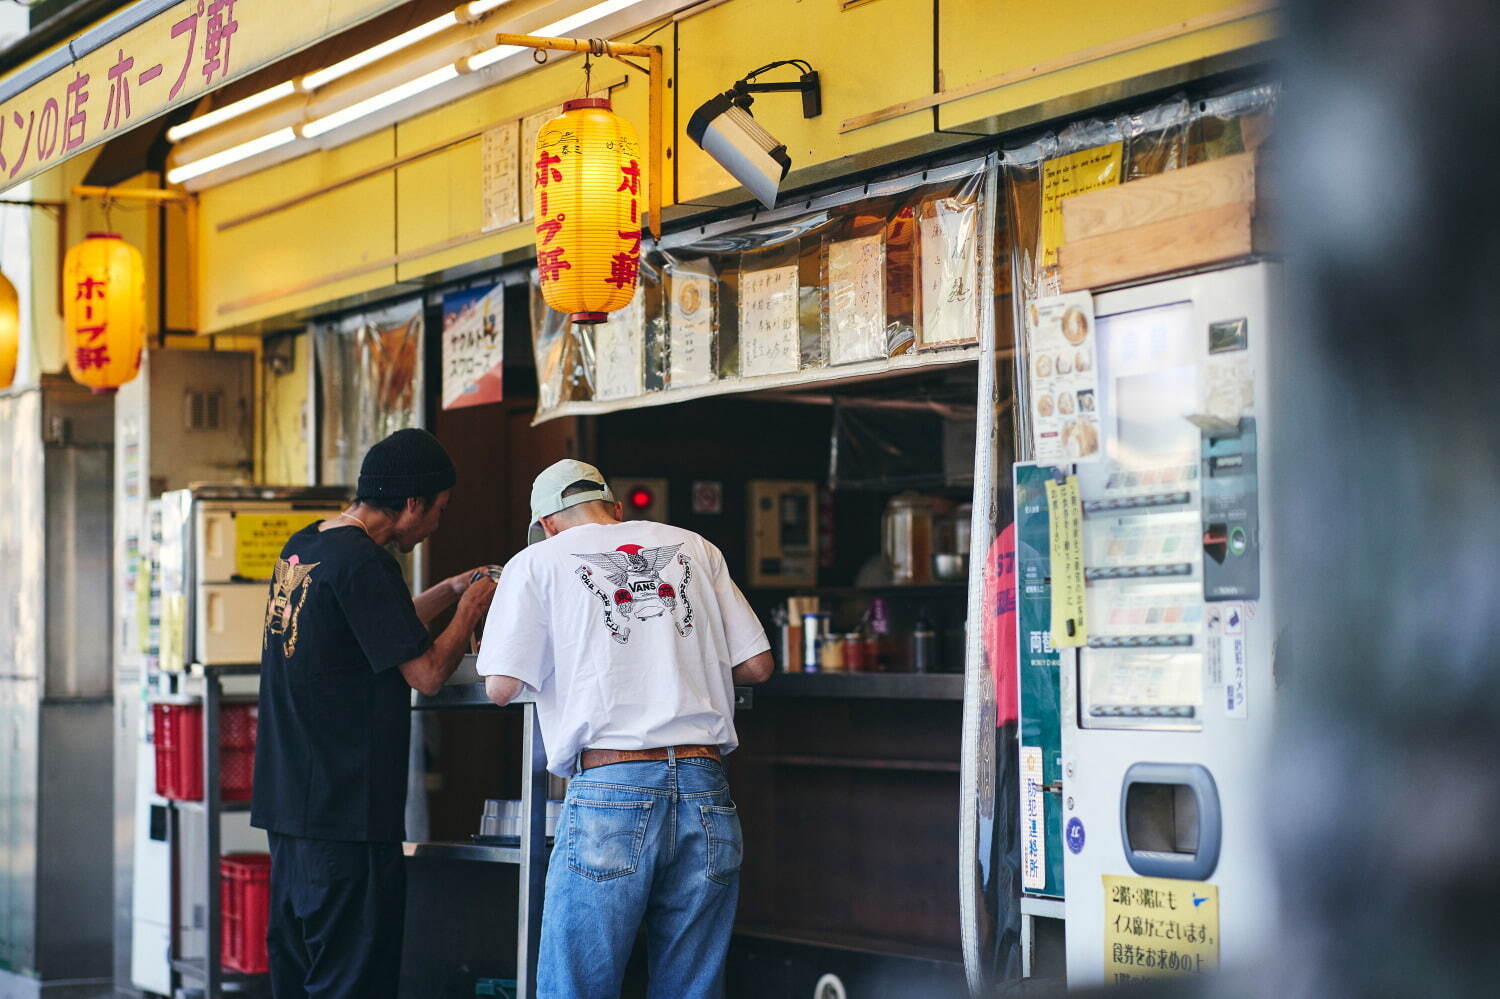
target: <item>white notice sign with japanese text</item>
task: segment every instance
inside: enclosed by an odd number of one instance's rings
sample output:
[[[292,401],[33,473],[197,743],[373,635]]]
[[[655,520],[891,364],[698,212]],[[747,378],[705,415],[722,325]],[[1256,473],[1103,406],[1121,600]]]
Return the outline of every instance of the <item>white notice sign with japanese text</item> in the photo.
[[[937,346],[977,341],[979,334],[978,279],[979,212],[977,204],[965,204],[955,199],[941,199],[925,207],[919,221],[921,296],[920,346]]]
[[[713,335],[713,294],[714,278],[710,275],[674,269],[669,274],[670,301],[669,326],[669,386],[684,387],[702,384],[714,380]]]
[[[830,362],[835,365],[885,357],[886,350],[883,234],[879,234],[828,243],[827,263],[827,293],[830,346]]]
[[[800,340],[798,305],[799,274],[797,265],[780,267],[742,271],[740,286],[740,348],[741,374],[746,377],[793,372],[799,370]]]
[[[514,225],[520,221],[519,148],[520,121],[512,121],[484,131],[481,138],[482,199],[483,207],[483,231],[488,232]]]
[[[594,398],[600,400],[632,398],[644,394],[645,352],[645,315],[642,303],[644,296],[639,290],[626,307],[609,314],[609,318],[595,327],[596,371]]]

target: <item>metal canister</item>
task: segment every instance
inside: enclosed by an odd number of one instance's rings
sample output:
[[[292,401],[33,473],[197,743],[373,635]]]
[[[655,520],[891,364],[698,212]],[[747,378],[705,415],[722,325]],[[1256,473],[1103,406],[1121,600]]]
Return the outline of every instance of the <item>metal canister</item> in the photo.
[[[825,634],[822,638],[819,650],[821,670],[825,672],[846,672],[845,655],[845,637],[841,634]]]
[[[804,614],[802,624],[803,672],[818,672],[820,668],[821,647],[830,630],[831,624],[831,614],[827,612],[810,612]]]
[[[934,671],[938,666],[938,638],[935,626],[924,617],[917,620],[911,636],[911,659],[910,668],[913,672],[926,673]]]
[[[803,655],[802,644],[803,628],[799,620],[794,623],[789,623],[781,625],[781,646],[779,659],[783,672],[801,672],[803,668]]]

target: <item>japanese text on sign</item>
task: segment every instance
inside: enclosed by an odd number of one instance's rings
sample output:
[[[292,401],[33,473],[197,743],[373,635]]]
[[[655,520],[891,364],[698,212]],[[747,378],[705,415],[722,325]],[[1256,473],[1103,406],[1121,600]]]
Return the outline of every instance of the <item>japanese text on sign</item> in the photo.
[[[740,330],[741,374],[748,376],[798,371],[800,357],[800,335],[798,311],[798,269],[795,264],[782,267],[743,271],[741,275],[740,300]]]
[[[320,33],[333,33],[395,5],[387,0],[317,0],[293,3],[288,0],[184,0],[84,55],[0,104],[0,187],[9,187],[170,108],[193,100],[308,43],[311,24]]]
[[[1038,746],[1021,746],[1020,751],[1020,773],[1022,792],[1022,847],[1023,887],[1027,890],[1039,891],[1046,889],[1047,873],[1045,850],[1046,836],[1044,809],[1044,778],[1042,749]]]
[[[1085,577],[1082,546],[1082,512],[1076,476],[1068,476],[1062,484],[1049,479],[1045,485],[1050,518],[1050,561],[1052,573],[1051,640],[1055,647],[1083,646],[1087,644],[1085,613]]]
[[[1219,903],[1217,886],[1200,882],[1158,878],[1143,878],[1103,875],[1105,982],[1116,985],[1148,979],[1211,972],[1219,965]]]
[[[1122,142],[1116,142],[1049,160],[1043,164],[1042,197],[1042,267],[1051,267],[1057,265],[1057,252],[1063,237],[1062,200],[1069,196],[1119,184],[1121,176]]]
[[[444,299],[442,350],[442,405],[445,410],[496,402],[503,398],[503,309],[504,287],[497,286],[488,290],[477,289],[446,295]]]
[[[669,316],[669,344],[670,384],[676,388],[705,383],[713,379],[713,278],[708,275],[677,269],[670,274],[671,308]]]
[[[885,263],[883,232],[868,236],[829,242],[827,253],[827,296],[831,363],[840,364],[884,357],[886,352]]]
[[[292,513],[258,514],[240,513],[235,515],[235,575],[247,579],[271,579],[282,549],[291,535],[309,524],[322,519],[322,513]]]

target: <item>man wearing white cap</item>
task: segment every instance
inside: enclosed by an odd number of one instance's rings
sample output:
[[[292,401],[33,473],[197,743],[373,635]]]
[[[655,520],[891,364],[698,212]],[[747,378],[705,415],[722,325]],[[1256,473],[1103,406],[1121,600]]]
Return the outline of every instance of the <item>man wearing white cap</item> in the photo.
[[[720,550],[693,532],[663,524],[621,520],[621,508],[596,467],[567,458],[538,475],[531,494],[532,525],[543,537],[507,564],[488,617],[478,664],[491,700],[505,705],[525,686],[534,690],[550,771],[571,779],[548,871],[537,987],[539,999],[611,999],[618,996],[637,929],[646,928],[651,997],[706,999],[722,995],[725,960],[737,902],[742,836],[721,759],[738,745],[733,722],[733,684],[762,683],[773,669],[763,627],[729,576]]]

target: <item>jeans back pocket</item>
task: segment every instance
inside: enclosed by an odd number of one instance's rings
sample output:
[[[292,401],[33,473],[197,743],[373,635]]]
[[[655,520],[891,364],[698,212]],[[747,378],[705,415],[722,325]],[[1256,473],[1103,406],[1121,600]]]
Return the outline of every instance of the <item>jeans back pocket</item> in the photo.
[[[568,860],[570,869],[595,881],[603,881],[635,873],[640,860],[653,802],[649,800],[637,801],[596,801],[572,798],[566,805],[568,829]]]
[[[743,843],[741,826],[736,807],[732,802],[729,806],[700,805],[702,822],[707,835],[708,847],[707,875],[712,880],[725,885],[731,885],[738,876],[742,863]]]

